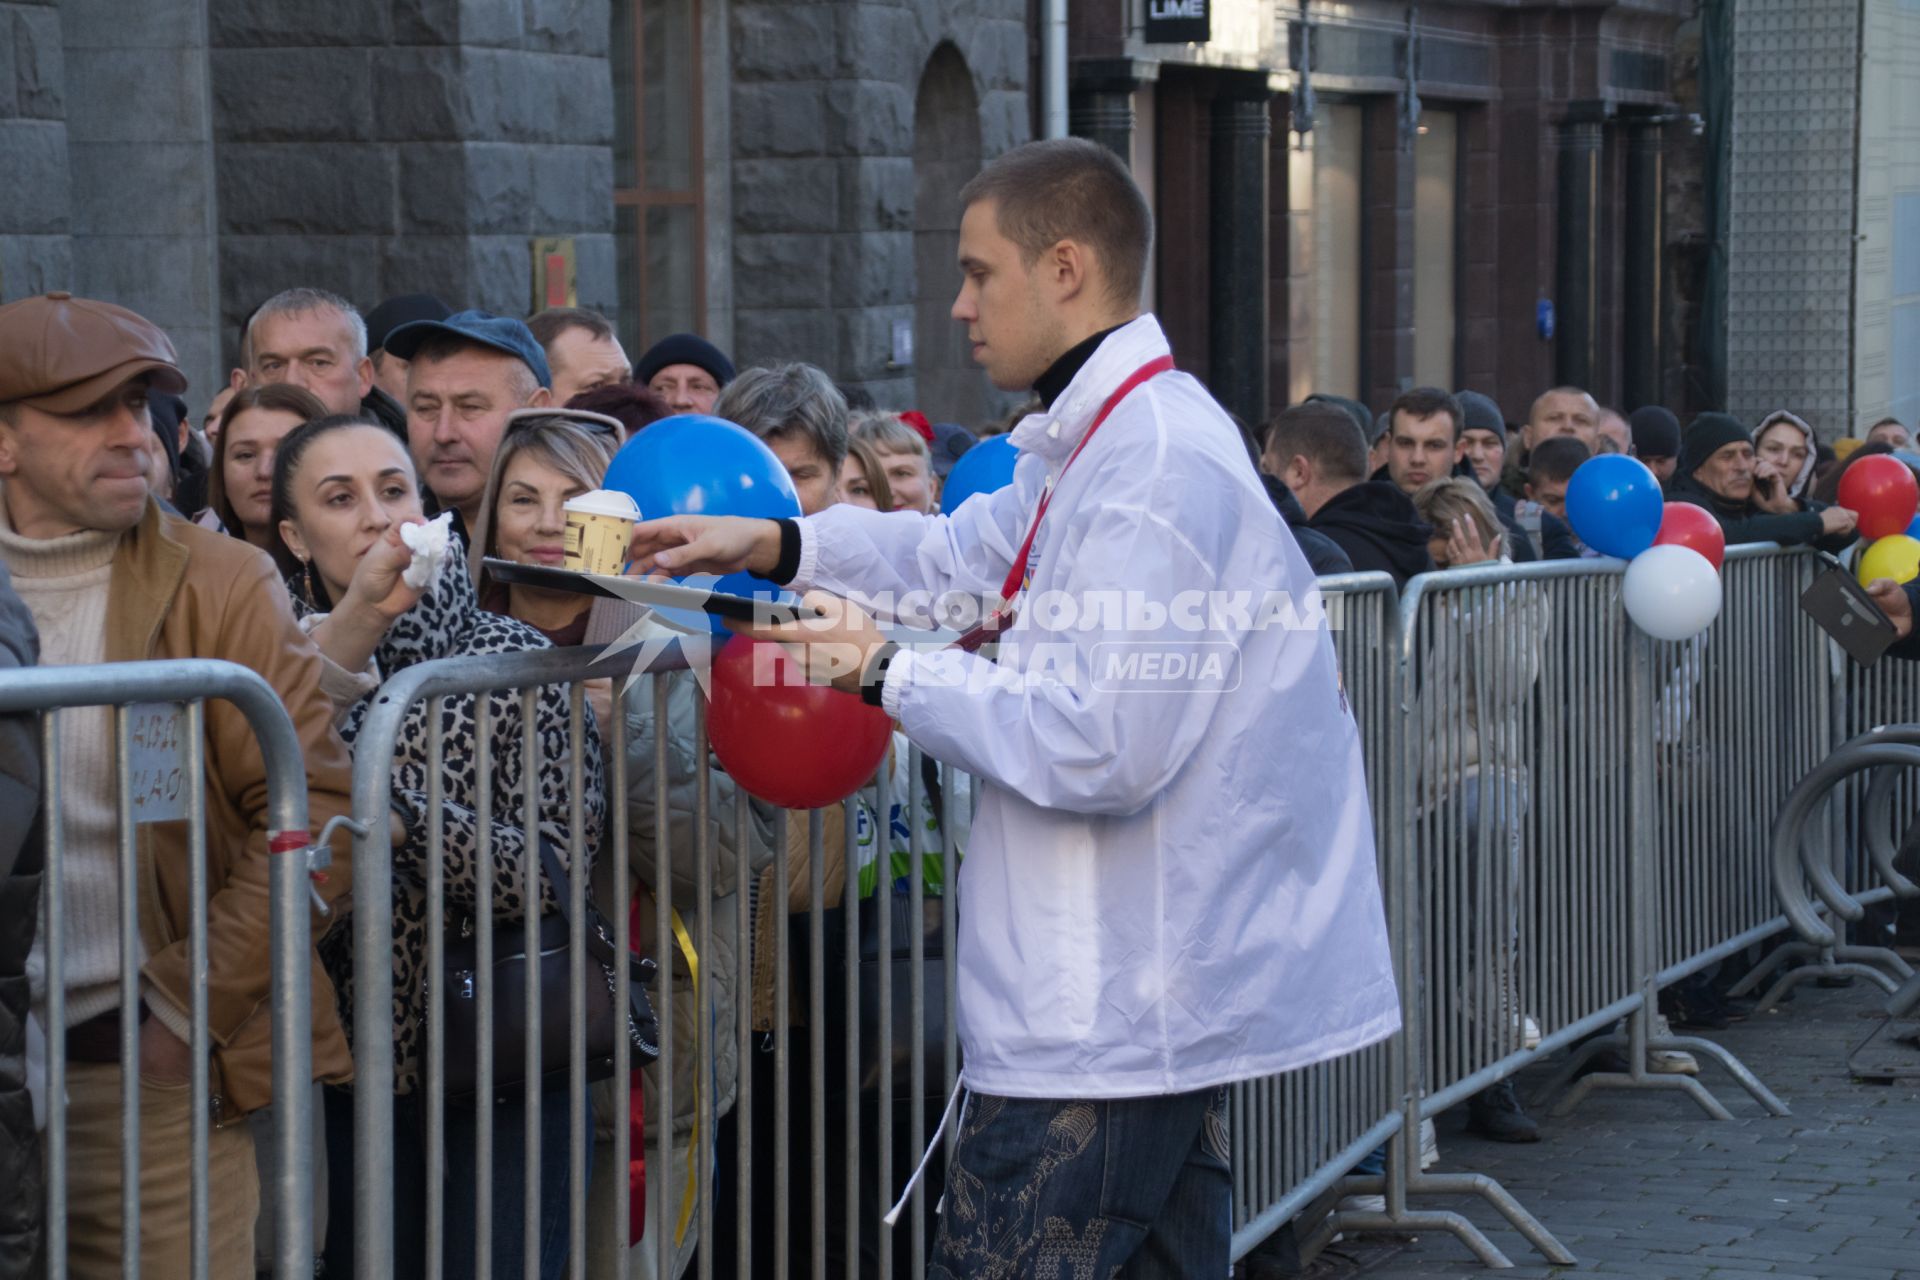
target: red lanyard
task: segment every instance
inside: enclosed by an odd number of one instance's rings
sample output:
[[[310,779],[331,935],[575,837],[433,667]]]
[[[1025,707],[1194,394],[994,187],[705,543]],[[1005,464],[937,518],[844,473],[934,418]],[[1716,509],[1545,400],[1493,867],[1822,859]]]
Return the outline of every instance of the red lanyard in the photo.
[[[1163,355],[1137,369],[1105,401],[1057,476],[1047,486],[1040,498],[1028,532],[1014,560],[1000,593],[1002,604],[987,620],[956,641],[956,647],[972,652],[1012,622],[1012,615],[1008,607],[1018,591],[1024,588],[1033,543],[1057,485],[1106,420],[1124,399],[1141,385],[1162,373],[1172,371],[1176,365],[1171,355]]]

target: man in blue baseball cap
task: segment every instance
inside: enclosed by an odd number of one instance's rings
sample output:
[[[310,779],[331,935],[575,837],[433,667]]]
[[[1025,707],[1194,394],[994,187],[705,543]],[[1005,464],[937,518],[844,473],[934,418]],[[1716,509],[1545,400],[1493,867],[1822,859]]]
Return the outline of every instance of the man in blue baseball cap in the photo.
[[[420,320],[397,327],[386,337],[385,350],[409,363],[406,402],[408,440],[421,483],[429,490],[440,510],[453,509],[462,539],[475,527],[495,455],[509,416],[514,410],[551,403],[551,375],[543,349],[523,321],[468,309],[439,320]]]

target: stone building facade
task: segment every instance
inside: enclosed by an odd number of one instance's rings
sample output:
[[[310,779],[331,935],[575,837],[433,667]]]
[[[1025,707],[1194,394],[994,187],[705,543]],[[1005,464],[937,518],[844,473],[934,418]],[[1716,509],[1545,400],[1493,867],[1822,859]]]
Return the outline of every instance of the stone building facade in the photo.
[[[1250,421],[1315,390],[1357,397],[1379,409],[1414,382],[1487,391],[1518,421],[1536,393],[1560,381],[1589,386],[1602,401],[1633,406],[1673,397],[1679,353],[1662,320],[1668,240],[1663,224],[1665,155],[1680,143],[1671,95],[1673,38],[1694,0],[1406,2],[1402,0],[1212,0],[1207,43],[1153,43],[1141,7],[1123,0],[1075,0],[1072,50],[1075,129],[1117,148],[1152,189],[1159,217],[1158,304],[1183,364],[1208,375],[1218,395]]]
[[[954,191],[981,161],[1030,136],[1028,0],[796,3],[778,0],[269,0],[0,0],[0,249],[0,300],[60,287],[129,304],[165,326],[180,349],[200,404],[238,358],[238,328],[259,300],[290,284],[320,285],[368,306],[396,292],[432,291],[454,304],[524,315],[557,294],[536,291],[560,273],[559,293],[618,317],[630,347],[682,328],[705,331],[744,364],[780,357],[810,359],[892,403],[971,421],[997,405],[942,321],[953,285]]]

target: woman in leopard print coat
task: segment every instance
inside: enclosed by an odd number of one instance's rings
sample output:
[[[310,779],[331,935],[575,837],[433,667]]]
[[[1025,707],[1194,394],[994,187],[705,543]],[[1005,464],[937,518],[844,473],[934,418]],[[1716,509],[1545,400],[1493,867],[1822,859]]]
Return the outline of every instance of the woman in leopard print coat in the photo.
[[[522,773],[523,703],[515,692],[442,699],[441,841],[428,847],[429,702],[410,707],[395,742],[391,795],[406,836],[393,844],[395,1274],[424,1274],[425,1108],[420,1086],[424,1043],[427,932],[425,884],[430,858],[441,858],[447,917],[488,908],[498,937],[522,925],[528,878],[536,878],[541,915],[558,910],[557,887],[541,872],[539,849],[528,844]],[[482,611],[458,546],[423,592],[413,592],[398,579],[411,557],[397,537],[400,524],[420,519],[420,498],[406,451],[386,429],[325,418],[297,429],[279,446],[273,501],[282,552],[301,566],[296,606],[316,614],[332,600],[340,604],[309,627],[322,652],[365,686],[424,661],[551,647],[532,626]],[[565,686],[545,686],[534,697],[536,832],[565,866],[571,845],[570,708]],[[471,1274],[479,1226],[474,1220],[474,1108],[448,1105],[445,1109],[445,1268],[448,1275]],[[523,1246],[524,1103],[494,1106],[491,1243],[496,1266],[517,1266]],[[564,1091],[543,1099],[541,1114],[541,1275],[557,1277],[565,1264],[570,1140]],[[352,1095],[343,1089],[327,1099],[330,1198],[328,1258],[351,1256]],[[600,740],[591,712],[583,711],[582,846],[590,868],[606,823]],[[352,926],[342,917],[322,938],[319,950],[339,993],[342,1021],[352,1037]],[[484,821],[478,810],[477,702],[487,700],[491,810]],[[483,834],[488,842],[493,890],[490,905],[476,903],[477,861]],[[374,699],[366,695],[345,710],[341,734],[354,745]]]

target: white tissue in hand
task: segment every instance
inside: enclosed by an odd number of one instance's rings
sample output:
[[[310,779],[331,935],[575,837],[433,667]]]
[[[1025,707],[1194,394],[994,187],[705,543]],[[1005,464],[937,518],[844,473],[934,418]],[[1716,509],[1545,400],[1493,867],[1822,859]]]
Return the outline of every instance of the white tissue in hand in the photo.
[[[400,530],[402,541],[413,553],[412,561],[402,575],[403,582],[411,589],[421,590],[437,576],[448,552],[452,512],[447,510],[425,524],[403,525]]]

